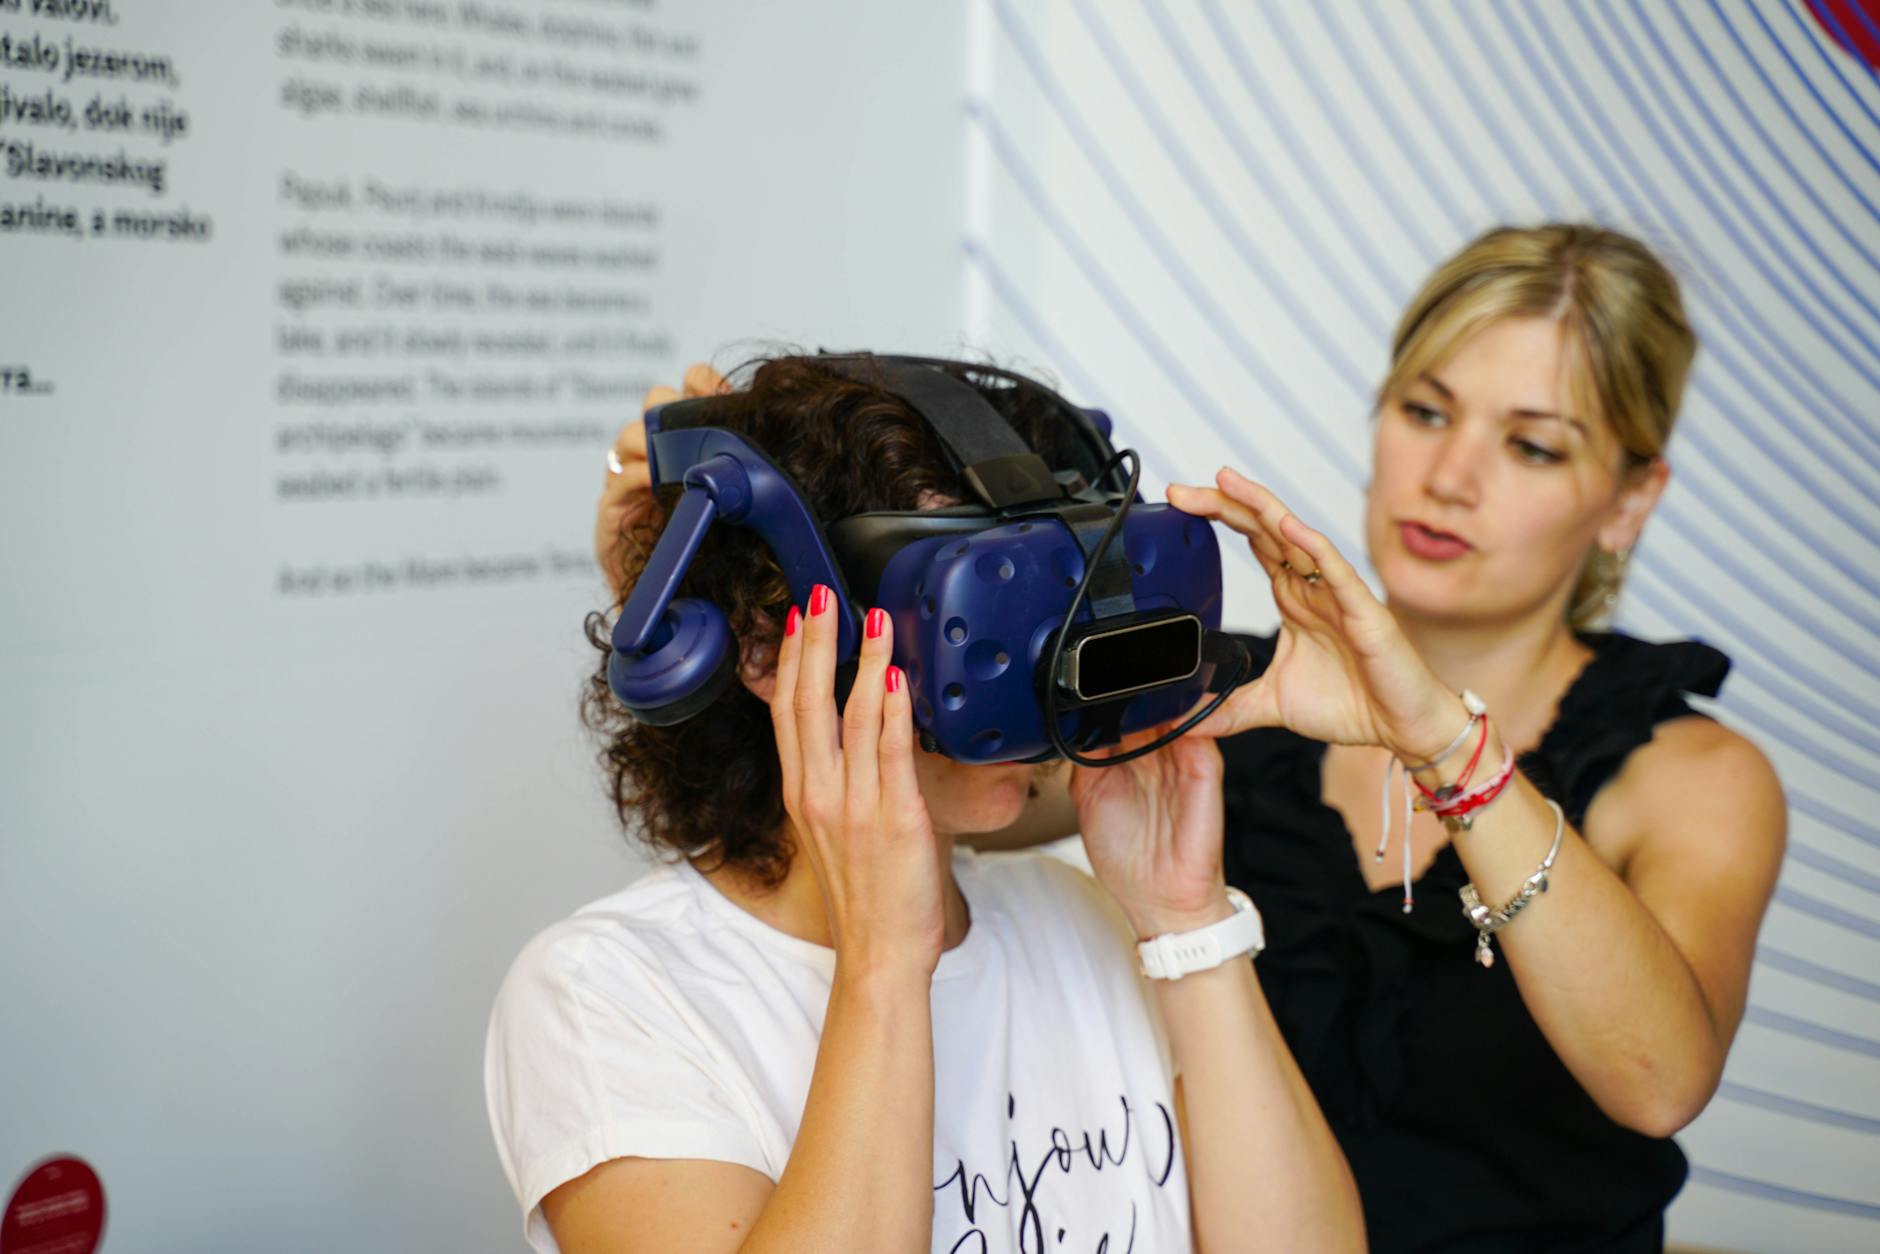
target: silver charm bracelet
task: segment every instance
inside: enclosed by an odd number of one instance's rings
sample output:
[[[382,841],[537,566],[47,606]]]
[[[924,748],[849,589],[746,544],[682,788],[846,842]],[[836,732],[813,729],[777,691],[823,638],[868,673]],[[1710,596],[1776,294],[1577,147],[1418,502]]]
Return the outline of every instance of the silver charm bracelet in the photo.
[[[1491,908],[1483,903],[1472,881],[1459,889],[1463,912],[1478,933],[1475,957],[1477,962],[1486,969],[1495,963],[1490,939],[1494,933],[1507,925],[1539,894],[1547,891],[1549,874],[1560,851],[1565,830],[1564,813],[1560,805],[1551,799],[1544,799],[1556,816],[1556,827],[1551,848],[1537,870],[1525,880],[1517,894],[1501,908]]]

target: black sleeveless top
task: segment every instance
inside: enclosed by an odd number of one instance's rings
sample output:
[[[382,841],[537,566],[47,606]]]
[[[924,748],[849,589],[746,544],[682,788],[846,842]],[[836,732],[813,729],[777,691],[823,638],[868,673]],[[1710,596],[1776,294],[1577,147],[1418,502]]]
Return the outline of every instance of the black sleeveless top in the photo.
[[[1462,914],[1457,891],[1468,878],[1454,847],[1446,845],[1417,884],[1415,913],[1404,915],[1399,885],[1369,890],[1343,816],[1320,800],[1324,745],[1282,730],[1262,729],[1224,740],[1227,881],[1249,893],[1263,913],[1269,946],[1254,965],[1276,1018],[1349,1160],[1361,1193],[1373,1252],[1660,1251],[1663,1211],[1686,1178],[1687,1162],[1674,1142],[1642,1136],[1607,1119],[1559,1060],[1526,1010],[1506,961],[1485,970],[1473,960],[1476,931]],[[1721,652],[1697,642],[1652,644],[1616,633],[1580,637],[1595,653],[1560,701],[1554,723],[1518,766],[1578,826],[1597,792],[1662,721],[1694,713],[1682,694],[1716,695],[1730,664]],[[1273,639],[1246,639],[1261,670],[1271,659]]]

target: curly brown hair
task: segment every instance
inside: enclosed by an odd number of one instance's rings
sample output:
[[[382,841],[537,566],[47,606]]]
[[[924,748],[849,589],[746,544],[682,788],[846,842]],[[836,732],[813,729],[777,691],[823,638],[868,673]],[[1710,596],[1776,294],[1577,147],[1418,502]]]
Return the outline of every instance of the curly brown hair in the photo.
[[[701,713],[682,723],[661,727],[638,720],[613,697],[607,682],[610,616],[595,612],[586,619],[586,635],[600,656],[582,696],[583,722],[603,742],[599,759],[623,827],[657,853],[700,860],[707,868],[734,865],[765,887],[781,883],[791,861],[776,748],[767,705],[736,682]],[[939,499],[961,500],[970,494],[930,427],[879,378],[836,373],[813,357],[789,356],[751,362],[735,373],[748,382],[721,400],[713,423],[746,436],[793,480],[825,523],[865,511],[918,509]],[[710,529],[675,595],[705,599],[725,611],[747,673],[764,671],[777,646],[791,598],[785,577],[767,545],[749,528],[723,526]],[[1076,436],[1050,391],[959,363],[950,371],[978,388],[1053,467],[1070,464]],[[624,526],[622,588],[629,589],[643,571],[682,489],[671,484],[656,492],[657,508]]]

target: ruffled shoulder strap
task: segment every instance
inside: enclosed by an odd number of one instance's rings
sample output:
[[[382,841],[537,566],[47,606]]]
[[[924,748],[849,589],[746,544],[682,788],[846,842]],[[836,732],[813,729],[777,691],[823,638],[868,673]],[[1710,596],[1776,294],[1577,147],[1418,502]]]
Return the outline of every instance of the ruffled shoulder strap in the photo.
[[[1658,723],[1698,713],[1686,702],[1686,695],[1717,696],[1731,666],[1730,659],[1719,650],[1695,640],[1652,643],[1619,633],[1584,634],[1581,638],[1595,654],[1562,698],[1554,721],[1535,749],[1522,757],[1521,768],[1542,792],[1561,802],[1570,821],[1578,826],[1596,794],[1620,769],[1631,752],[1651,739]]]

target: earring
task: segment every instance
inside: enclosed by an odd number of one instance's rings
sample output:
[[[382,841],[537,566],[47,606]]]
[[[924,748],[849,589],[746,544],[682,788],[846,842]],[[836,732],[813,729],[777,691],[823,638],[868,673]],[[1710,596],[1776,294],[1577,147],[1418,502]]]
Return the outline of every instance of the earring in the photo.
[[[1632,550],[1630,546],[1625,546],[1608,555],[1610,559],[1610,568],[1605,579],[1606,587],[1603,597],[1603,605],[1605,613],[1610,614],[1617,602],[1618,594],[1625,577],[1631,556]]]

